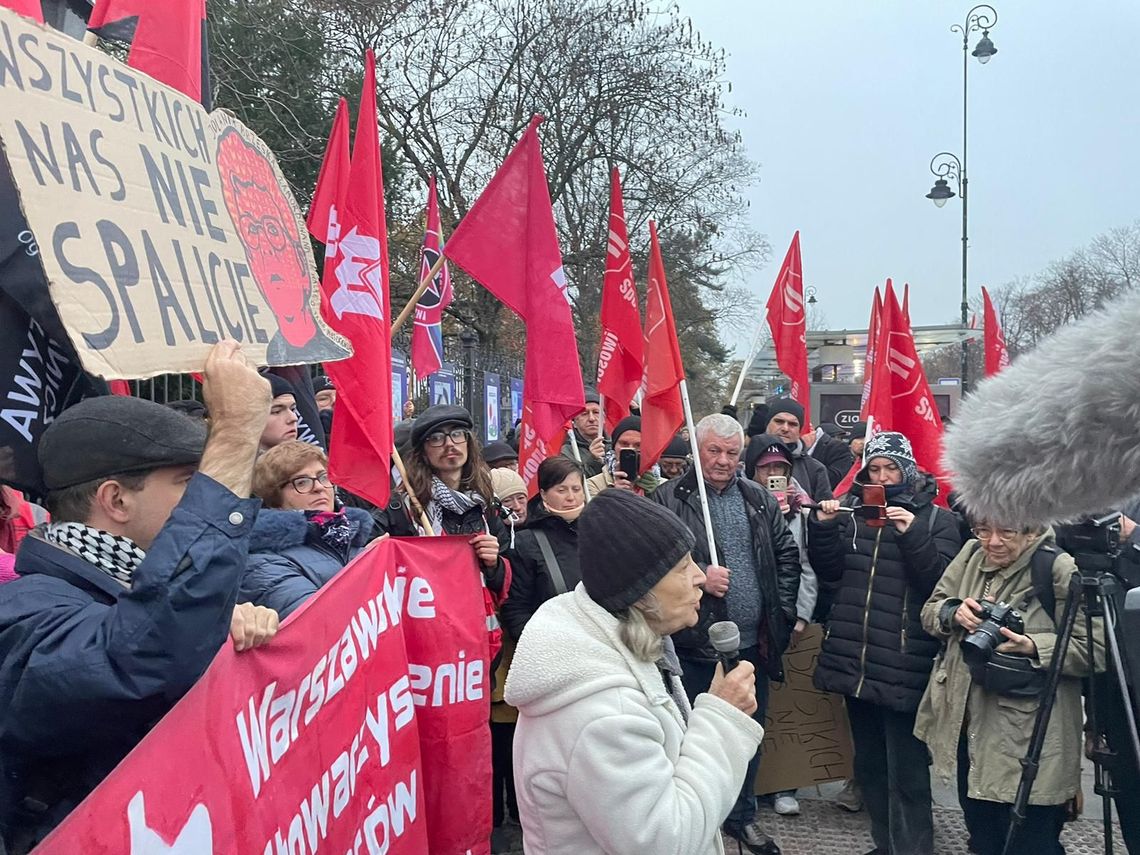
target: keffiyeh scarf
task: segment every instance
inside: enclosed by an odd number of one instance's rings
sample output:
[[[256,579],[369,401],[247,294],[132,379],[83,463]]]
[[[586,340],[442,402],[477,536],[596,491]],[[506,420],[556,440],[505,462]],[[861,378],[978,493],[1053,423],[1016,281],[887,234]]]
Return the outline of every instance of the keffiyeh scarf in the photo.
[[[59,522],[47,524],[43,533],[47,540],[70,551],[121,583],[125,588],[130,588],[134,571],[147,555],[129,538],[112,534],[77,522]]]
[[[432,476],[431,499],[425,511],[436,535],[443,533],[442,523],[444,509],[458,516],[462,516],[478,504],[481,508],[484,504],[482,497],[477,494],[460,493],[451,489],[436,476]]]

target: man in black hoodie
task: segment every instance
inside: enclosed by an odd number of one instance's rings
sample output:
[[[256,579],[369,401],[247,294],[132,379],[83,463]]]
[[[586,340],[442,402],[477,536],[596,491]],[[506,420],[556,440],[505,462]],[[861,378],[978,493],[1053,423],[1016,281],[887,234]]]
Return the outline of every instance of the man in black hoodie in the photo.
[[[811,456],[800,434],[805,422],[804,408],[792,398],[782,398],[768,401],[769,419],[766,433],[777,436],[790,448],[793,459],[793,476],[816,502],[831,499],[834,494],[826,465]]]

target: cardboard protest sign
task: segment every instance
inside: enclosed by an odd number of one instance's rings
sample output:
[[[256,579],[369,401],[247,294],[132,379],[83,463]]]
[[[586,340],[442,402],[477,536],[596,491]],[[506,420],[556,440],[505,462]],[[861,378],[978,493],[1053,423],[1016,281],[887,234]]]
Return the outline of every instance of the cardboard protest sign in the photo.
[[[764,794],[852,778],[853,749],[843,696],[817,691],[812,682],[823,638],[822,626],[813,623],[784,655],[785,683],[771,683],[760,766],[755,787],[755,793]]]
[[[51,299],[84,368],[105,378],[142,378],[162,373],[200,370],[210,346],[223,337],[235,338],[258,364],[281,365],[335,360],[348,356],[347,344],[324,325],[319,312],[320,289],[310,247],[301,215],[272,154],[250,130],[224,111],[207,114],[196,101],[69,37],[0,8],[0,139],[29,228],[36,240]]]
[[[466,537],[379,540],[293,615],[267,646],[239,654],[227,644],[200,681],[95,791],[34,851],[39,855],[160,855],[164,853],[279,855],[316,852],[421,855],[426,852],[487,854],[491,829],[488,642],[478,568]]]

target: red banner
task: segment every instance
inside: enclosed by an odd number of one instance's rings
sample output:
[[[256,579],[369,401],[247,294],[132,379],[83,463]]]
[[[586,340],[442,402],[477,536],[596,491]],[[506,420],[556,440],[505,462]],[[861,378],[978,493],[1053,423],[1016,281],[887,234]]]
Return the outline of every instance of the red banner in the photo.
[[[650,246],[644,334],[645,347],[644,392],[642,404],[642,435],[640,473],[646,472],[657,462],[672,439],[684,424],[685,418],[680,384],[684,381],[685,375],[655,222],[650,220]]]
[[[452,302],[454,296],[448,266],[445,262],[435,275],[416,305],[411,344],[411,357],[414,374],[419,378],[425,378],[440,369],[443,363],[442,319],[444,312]],[[421,281],[430,272],[442,252],[443,243],[435,179],[434,175],[430,178],[426,220],[425,238],[421,248]]]
[[[767,322],[771,331],[778,367],[790,380],[790,397],[804,407],[803,433],[811,430],[810,395],[810,380],[806,342],[806,318],[799,234],[796,230],[766,305]]]
[[[239,654],[227,645],[189,694],[35,852],[45,855],[165,855],[169,853],[268,855],[326,852],[377,855],[487,853],[491,828],[488,645],[478,566],[466,538],[382,539],[296,612],[267,646]]]
[[[864,375],[864,383],[861,397],[860,420],[865,421],[867,416],[867,408],[870,396],[873,377],[877,344],[881,326],[882,301],[879,289],[876,287],[874,294],[872,309],[869,322],[867,342],[865,350]],[[889,278],[886,283],[890,284]]]
[[[985,362],[985,377],[992,376],[1008,366],[1010,361],[1004,335],[999,322],[996,310],[986,288],[982,287],[982,292],[984,304],[984,340]]]

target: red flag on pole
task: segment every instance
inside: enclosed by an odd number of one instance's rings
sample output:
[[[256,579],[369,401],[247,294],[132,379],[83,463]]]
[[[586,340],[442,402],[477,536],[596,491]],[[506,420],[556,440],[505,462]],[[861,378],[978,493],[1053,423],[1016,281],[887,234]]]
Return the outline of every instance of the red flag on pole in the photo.
[[[335,121],[315,197],[325,209],[310,212],[310,230],[327,241],[325,275],[322,282],[322,310],[328,324],[351,342],[355,355],[345,360],[325,364],[338,392],[337,428],[332,434],[329,451],[329,473],[334,482],[382,507],[389,500],[392,439],[390,317],[388,278],[389,269],[376,100],[375,58],[369,49],[354,146],[343,198],[343,214],[335,201],[344,185],[347,121]],[[315,230],[326,223],[325,236]]]
[[[985,376],[991,376],[1008,366],[1010,361],[1004,337],[995,308],[986,288],[982,287],[982,292],[984,304],[984,339],[985,361]]]
[[[873,303],[868,328],[868,337],[865,351],[864,372],[864,381],[861,399],[860,414],[860,420],[865,421],[867,416],[867,408],[871,392],[878,338],[881,329],[882,299],[877,286],[874,293]],[[890,285],[889,278],[886,284]]]
[[[330,263],[335,255],[336,241],[339,237],[339,220],[343,218],[343,206],[348,187],[350,162],[349,119],[347,101],[342,97],[338,104],[307,219],[307,227],[312,236],[326,246],[325,273],[330,273]]]
[[[444,263],[417,303],[411,342],[411,357],[414,373],[420,378],[426,377],[439,370],[443,362],[443,348],[441,322],[443,313],[453,300],[453,292],[448,266]],[[429,187],[425,236],[421,251],[421,281],[429,273],[442,251],[443,243],[438,206],[435,177],[431,176]]]
[[[650,251],[646,303],[644,392],[642,404],[641,474],[655,464],[686,420],[679,386],[685,377],[655,223],[650,220]]]
[[[40,23],[44,23],[42,12],[42,5],[40,0],[0,0],[0,7],[6,7],[22,15],[33,19]]]
[[[871,433],[893,431],[902,433],[910,440],[919,469],[935,474],[941,486],[946,484],[941,467],[942,422],[915,346],[910,326],[906,321],[889,280],[883,302],[880,336],[876,348],[874,375],[867,414]],[[837,496],[849,489],[859,466],[859,462],[835,490]],[[946,507],[944,494],[935,500]]]
[[[790,396],[805,408],[803,432],[809,431],[811,423],[809,377],[806,341],[806,322],[799,234],[798,229],[793,237],[767,303],[767,321],[772,334],[777,363],[783,373],[787,375],[791,383]]]
[[[638,299],[633,277],[619,171],[614,167],[611,176],[611,194],[606,269],[603,283],[597,388],[604,400],[605,430],[612,432],[620,420],[630,414],[630,405],[642,382],[644,345]]]
[[[526,131],[443,248],[443,254],[460,266],[517,314],[526,326],[527,336],[524,382],[524,422],[521,434],[520,467],[524,480],[532,479],[542,456],[556,452],[554,442],[567,421],[584,408],[584,393],[575,332],[537,129],[543,118],[535,115]]]
[[[206,16],[205,0],[170,0],[160,3],[149,0],[96,0],[88,21],[88,29],[103,38],[130,44],[127,64],[199,101],[203,99],[203,33]]]

